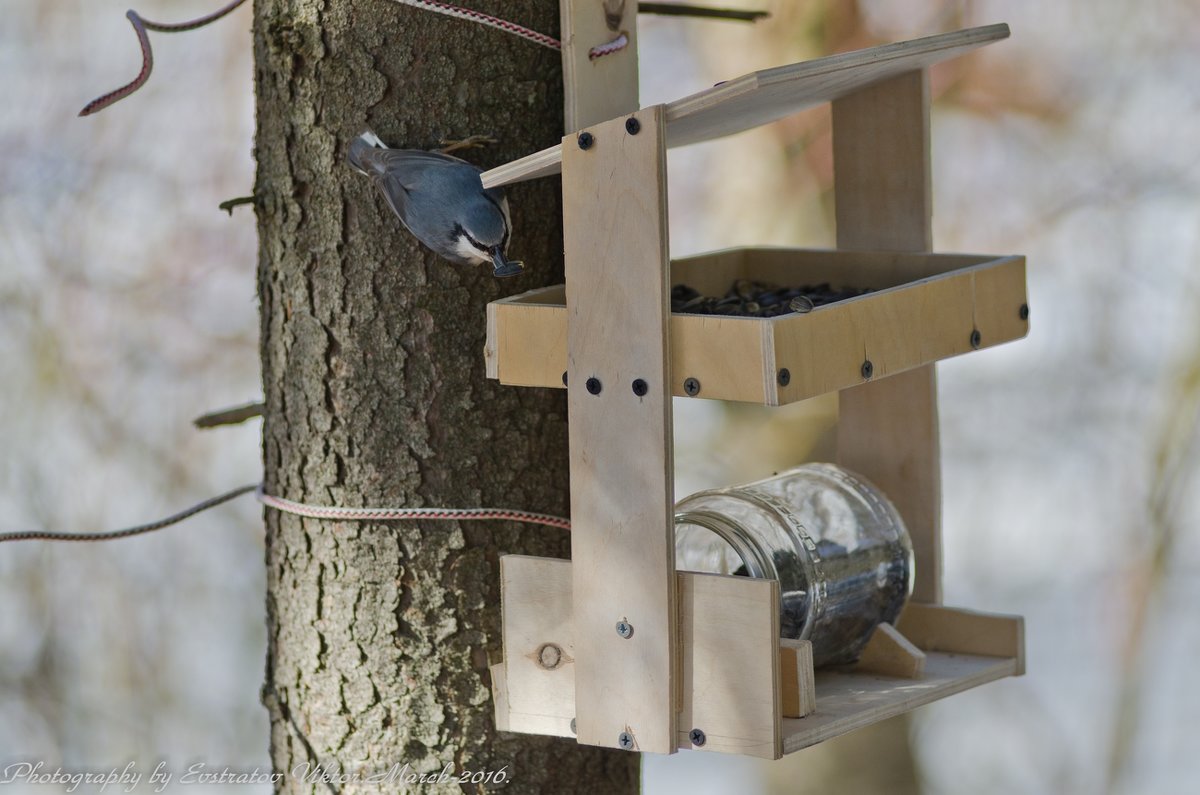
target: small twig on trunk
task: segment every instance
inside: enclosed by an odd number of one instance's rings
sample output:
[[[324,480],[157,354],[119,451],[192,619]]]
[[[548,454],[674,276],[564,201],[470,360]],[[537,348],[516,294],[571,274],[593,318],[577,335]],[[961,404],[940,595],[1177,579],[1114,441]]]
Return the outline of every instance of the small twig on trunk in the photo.
[[[245,0],[233,0],[224,7],[206,16],[186,22],[165,24],[144,20],[135,10],[129,10],[126,15],[134,29],[138,39],[143,59],[142,69],[133,81],[88,103],[77,115],[84,116],[93,114],[132,94],[148,81],[153,67],[153,56],[148,36],[147,30],[169,33],[193,30],[216,21],[234,10],[245,2]]]
[[[227,425],[239,424],[251,418],[262,416],[264,409],[264,402],[254,402],[235,407],[224,409],[206,414],[195,419],[193,423],[199,430]]]
[[[768,11],[749,11],[703,7],[676,3],[665,3],[639,2],[638,7],[639,13],[663,15],[686,16],[754,22],[769,15]]]
[[[257,203],[257,195],[250,195],[230,199],[222,202],[218,206],[219,209],[225,211],[232,217],[233,208],[237,206]]]

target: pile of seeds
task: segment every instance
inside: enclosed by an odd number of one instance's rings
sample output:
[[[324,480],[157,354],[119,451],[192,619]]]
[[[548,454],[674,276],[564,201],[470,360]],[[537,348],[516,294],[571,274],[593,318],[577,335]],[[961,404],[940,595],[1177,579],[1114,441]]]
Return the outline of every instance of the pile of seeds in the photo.
[[[872,292],[869,288],[848,288],[834,289],[827,283],[786,288],[769,283],[740,279],[735,281],[725,296],[720,298],[702,295],[695,289],[685,284],[674,285],[671,292],[671,311],[690,314],[769,317],[795,313],[806,313],[817,307]]]

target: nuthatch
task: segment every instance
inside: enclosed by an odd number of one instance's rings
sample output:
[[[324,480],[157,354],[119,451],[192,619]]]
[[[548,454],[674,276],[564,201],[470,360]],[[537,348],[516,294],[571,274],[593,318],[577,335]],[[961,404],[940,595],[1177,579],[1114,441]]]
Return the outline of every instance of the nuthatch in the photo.
[[[491,264],[497,277],[515,276],[522,272],[524,263],[506,260],[511,224],[507,200],[500,189],[484,189],[480,180],[481,169],[458,158],[437,152],[389,148],[369,129],[351,142],[348,154],[349,165],[371,178],[406,228],[430,249],[451,262],[462,265]]]

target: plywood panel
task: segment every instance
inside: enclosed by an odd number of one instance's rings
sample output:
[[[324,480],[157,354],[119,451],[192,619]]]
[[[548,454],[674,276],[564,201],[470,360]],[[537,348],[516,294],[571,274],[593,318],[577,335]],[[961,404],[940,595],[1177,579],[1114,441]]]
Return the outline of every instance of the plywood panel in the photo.
[[[839,249],[929,251],[932,245],[928,81],[925,71],[909,72],[835,100],[832,107],[837,239]],[[932,364],[894,377],[871,381],[840,393],[838,436],[839,463],[871,480],[889,496],[903,517],[913,541],[916,563],[914,598],[928,603],[941,601],[941,486],[937,415],[936,378]],[[921,322],[911,316],[908,323]]]
[[[679,717],[678,747],[775,759],[781,754],[779,644],[779,594],[778,581],[689,572],[678,573],[680,622],[682,695]],[[694,728],[704,732],[703,744],[693,743],[690,733]]]
[[[637,0],[560,0],[560,8],[564,81],[564,129],[569,133],[639,110],[636,8]],[[593,48],[613,41],[624,34],[629,43],[624,49],[598,58],[588,56]],[[555,157],[554,164],[556,174],[560,158]]]
[[[574,633],[571,591],[572,585],[570,561],[507,554],[501,558],[501,596],[504,667],[503,694],[508,730],[528,733],[570,736],[570,723],[575,714]],[[502,698],[496,695],[498,721]]]
[[[564,161],[563,195],[569,384],[568,391],[576,665],[576,718],[579,742],[617,748],[622,734],[630,735],[634,750],[668,753],[675,751],[675,705],[672,697],[676,647],[671,400],[668,367],[668,249],[664,127],[661,105],[638,112],[640,132],[630,135],[622,118],[589,128],[594,142],[585,150],[570,135]],[[614,627],[623,620],[634,627],[631,637],[621,637]],[[633,381],[642,380],[645,394],[634,394]]]

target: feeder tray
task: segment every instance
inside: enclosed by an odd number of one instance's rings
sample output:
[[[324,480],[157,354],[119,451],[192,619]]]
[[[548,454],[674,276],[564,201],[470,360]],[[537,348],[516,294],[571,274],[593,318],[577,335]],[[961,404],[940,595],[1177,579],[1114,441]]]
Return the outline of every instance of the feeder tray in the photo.
[[[819,307],[808,313],[764,318],[672,313],[670,319],[670,381],[673,394],[781,406],[1026,336],[1028,329],[1024,257],[977,255],[754,248],[738,248],[671,262],[671,284],[685,283],[705,294],[722,294],[736,278],[779,283],[829,283],[871,288],[874,292]],[[567,310],[563,284],[495,301],[488,305],[487,375],[509,385],[562,388],[567,365]],[[700,388],[688,390],[689,378]]]

